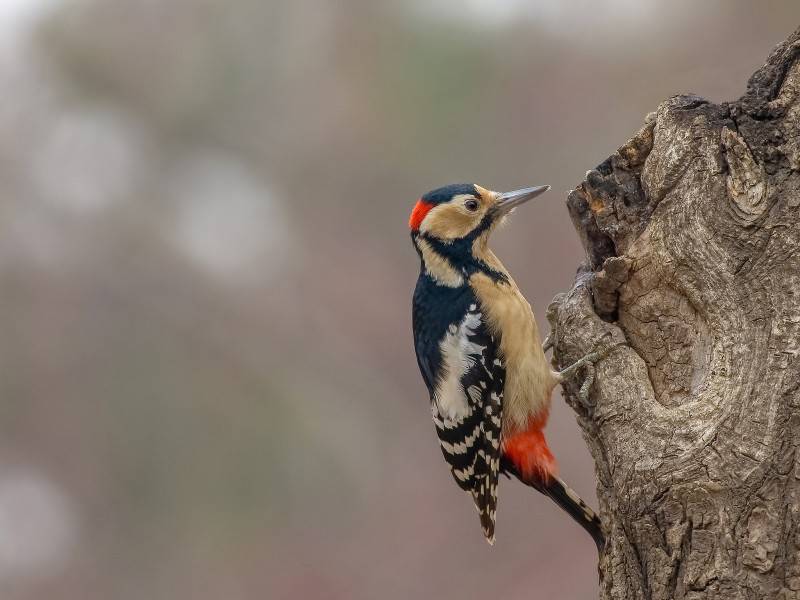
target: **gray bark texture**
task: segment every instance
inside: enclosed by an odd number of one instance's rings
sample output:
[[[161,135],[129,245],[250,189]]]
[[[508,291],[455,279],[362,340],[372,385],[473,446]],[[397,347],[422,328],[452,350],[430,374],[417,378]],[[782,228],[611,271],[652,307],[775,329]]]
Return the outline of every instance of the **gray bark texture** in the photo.
[[[800,599],[800,254],[800,28],[772,52],[765,65],[753,75],[741,100],[717,105],[691,94],[672,97],[646,118],[644,127],[571,192],[566,203],[588,257],[570,292],[557,296],[547,312],[555,337],[555,363],[562,367],[601,345],[614,345],[611,353],[597,364],[588,403],[578,401],[579,380],[567,386],[565,395],[575,411],[596,465],[599,501],[608,544],[600,559],[601,599]]]

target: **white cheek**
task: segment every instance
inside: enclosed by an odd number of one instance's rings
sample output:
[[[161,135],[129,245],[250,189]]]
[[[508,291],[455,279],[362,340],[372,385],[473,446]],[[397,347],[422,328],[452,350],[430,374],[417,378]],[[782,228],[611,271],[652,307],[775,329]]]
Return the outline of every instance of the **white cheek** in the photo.
[[[455,199],[447,203],[435,206],[428,212],[420,224],[419,231],[443,240],[454,239],[465,235],[479,224],[487,212],[481,207],[476,213],[465,208],[463,199]]]

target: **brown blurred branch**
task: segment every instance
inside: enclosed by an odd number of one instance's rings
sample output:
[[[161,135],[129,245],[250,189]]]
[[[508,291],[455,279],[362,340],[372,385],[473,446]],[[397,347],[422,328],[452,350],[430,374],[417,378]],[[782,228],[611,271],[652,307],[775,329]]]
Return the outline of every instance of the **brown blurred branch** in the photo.
[[[662,104],[636,135],[596,169],[569,196],[567,204],[589,259],[571,291],[556,298],[548,314],[556,336],[556,360],[564,366],[592,349],[605,333],[622,345],[598,365],[589,409],[575,404],[576,387],[568,394],[595,460],[600,501],[608,542],[601,563],[601,596],[606,599],[731,598],[800,598],[800,357],[800,29],[773,51],[765,65],[752,76],[745,94],[739,101],[717,105],[692,95],[675,96]]]

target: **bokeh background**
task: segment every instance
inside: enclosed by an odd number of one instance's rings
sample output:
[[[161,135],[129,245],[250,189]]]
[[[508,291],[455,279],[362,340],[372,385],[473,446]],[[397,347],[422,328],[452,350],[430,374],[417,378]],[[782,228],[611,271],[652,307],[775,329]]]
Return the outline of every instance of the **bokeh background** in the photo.
[[[484,543],[471,502],[455,486],[440,455],[410,340],[410,298],[418,268],[405,223],[418,195],[445,182],[472,181],[501,190],[548,183],[554,191],[518,213],[494,243],[541,318],[552,296],[568,288],[582,253],[564,207],[565,192],[639,128],[646,114],[673,93],[694,92],[716,101],[736,98],[771,49],[800,23],[797,1],[510,0],[284,0],[1,0],[0,14],[0,597],[7,599],[218,599],[595,598],[595,549],[587,536],[544,498],[510,481],[502,483],[496,547]],[[593,468],[573,418],[557,397],[549,434],[564,476],[587,498],[594,500]]]

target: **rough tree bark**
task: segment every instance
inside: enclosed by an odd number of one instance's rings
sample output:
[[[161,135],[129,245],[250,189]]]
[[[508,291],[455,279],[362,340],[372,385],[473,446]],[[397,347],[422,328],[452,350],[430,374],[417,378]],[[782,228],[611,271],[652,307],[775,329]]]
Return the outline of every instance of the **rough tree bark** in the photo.
[[[600,562],[602,599],[717,598],[721,599],[800,598],[800,242],[800,29],[770,54],[766,65],[751,77],[745,95],[738,101],[716,105],[696,96],[676,96],[663,103],[633,138],[593,171],[568,197],[567,205],[589,258],[570,292],[557,296],[547,313],[556,336],[556,362],[565,366],[606,340],[619,345],[597,367],[589,405],[579,405],[575,386],[566,390],[596,464],[600,505],[608,542]]]

